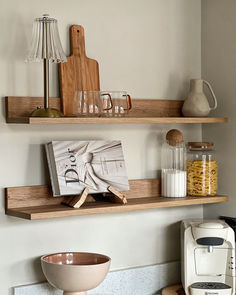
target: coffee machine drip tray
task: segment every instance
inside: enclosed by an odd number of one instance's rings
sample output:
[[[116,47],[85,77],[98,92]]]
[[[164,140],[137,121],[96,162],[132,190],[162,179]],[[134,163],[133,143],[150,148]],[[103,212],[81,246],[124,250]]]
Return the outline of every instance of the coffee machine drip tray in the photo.
[[[228,285],[223,283],[217,282],[195,282],[197,283],[193,283],[190,287],[190,294],[193,295],[231,295],[232,291],[232,288]]]
[[[196,282],[198,283],[194,283],[189,287],[193,288],[200,289],[230,289],[232,288],[228,285],[223,283],[217,282]]]

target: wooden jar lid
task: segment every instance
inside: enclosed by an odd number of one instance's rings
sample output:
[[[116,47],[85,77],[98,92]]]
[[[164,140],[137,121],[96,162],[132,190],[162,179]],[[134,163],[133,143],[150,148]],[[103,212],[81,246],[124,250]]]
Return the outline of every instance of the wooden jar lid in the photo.
[[[212,142],[188,142],[188,143],[187,145],[191,147],[211,147],[215,144]]]
[[[181,144],[183,141],[183,135],[179,130],[175,129],[172,129],[168,131],[166,135],[166,139],[169,145],[173,146],[177,146]]]

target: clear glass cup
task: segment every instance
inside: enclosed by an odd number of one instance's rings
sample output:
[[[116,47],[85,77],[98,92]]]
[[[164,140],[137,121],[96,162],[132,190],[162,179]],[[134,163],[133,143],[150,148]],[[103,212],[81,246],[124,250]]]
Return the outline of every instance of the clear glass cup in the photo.
[[[111,96],[112,102],[112,108],[109,108],[110,104],[108,95],[104,100],[104,108],[105,108],[104,112],[103,112],[105,116],[123,116],[128,114],[128,113],[132,108],[132,104],[130,95],[125,91],[103,91],[102,94],[108,94]]]
[[[112,109],[112,102],[110,94],[105,92],[103,94],[99,91],[76,91],[75,94],[73,104],[73,115],[78,116],[101,116],[103,113]]]

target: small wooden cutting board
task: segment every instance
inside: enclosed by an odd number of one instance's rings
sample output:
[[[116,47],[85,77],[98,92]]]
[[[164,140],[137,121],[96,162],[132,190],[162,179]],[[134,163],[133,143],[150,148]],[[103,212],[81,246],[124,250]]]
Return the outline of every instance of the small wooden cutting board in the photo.
[[[59,64],[59,69],[60,87],[62,102],[63,112],[65,116],[71,116],[72,112],[73,102],[76,91],[91,90],[100,90],[99,73],[99,66],[97,61],[89,58],[86,55],[85,47],[84,28],[79,25],[72,25],[70,28],[71,55],[67,58],[67,62]]]
[[[168,287],[162,289],[161,294],[164,295],[185,295],[185,292],[181,284],[179,284],[177,285],[168,286]]]

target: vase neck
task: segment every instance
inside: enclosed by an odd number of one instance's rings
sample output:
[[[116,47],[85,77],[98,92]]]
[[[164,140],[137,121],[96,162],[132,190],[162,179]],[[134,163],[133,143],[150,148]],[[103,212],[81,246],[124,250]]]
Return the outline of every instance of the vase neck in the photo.
[[[193,92],[203,92],[203,80],[199,79],[191,79],[190,82],[190,91]]]

